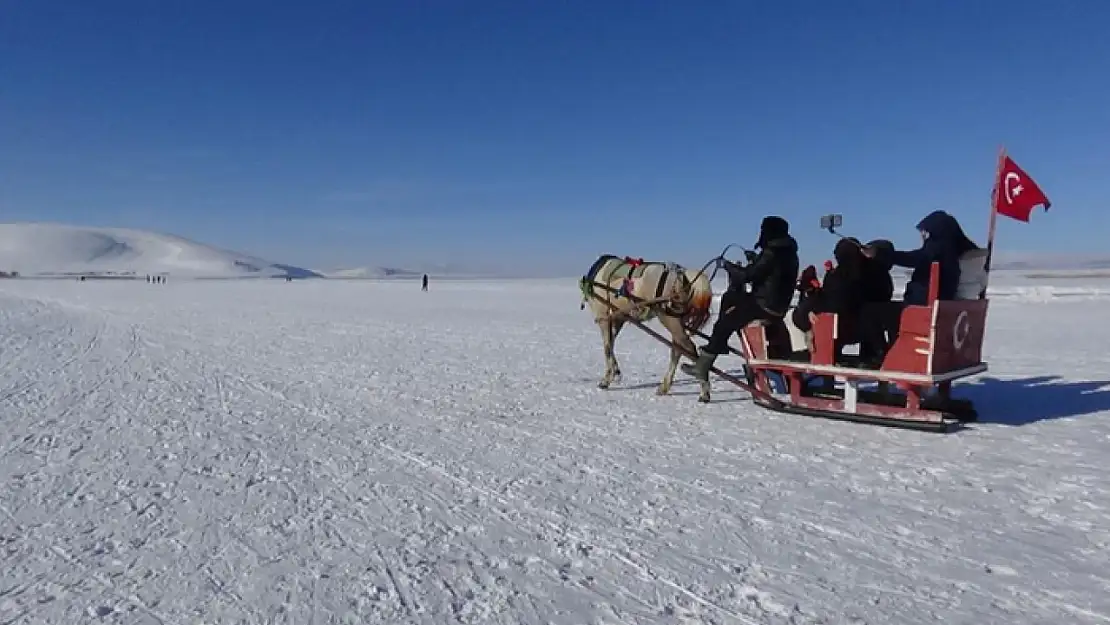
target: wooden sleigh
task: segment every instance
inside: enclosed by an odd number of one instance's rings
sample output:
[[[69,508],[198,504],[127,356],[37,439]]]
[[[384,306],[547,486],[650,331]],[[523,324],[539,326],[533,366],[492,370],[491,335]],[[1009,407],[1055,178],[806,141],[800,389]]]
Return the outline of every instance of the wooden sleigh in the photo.
[[[977,419],[973,403],[952,397],[953,382],[988,371],[982,353],[989,300],[986,296],[988,250],[975,249],[961,257],[961,280],[956,300],[938,300],[939,264],[932,264],[928,304],[905,306],[900,315],[901,322],[895,341],[878,368],[864,368],[841,354],[844,347],[860,341],[835,313],[815,314],[811,342],[790,321],[791,314],[779,322],[756,321],[739,331],[742,356],[746,357],[750,383],[765,396],[752,396],[757,404],[782,412],[945,432],[963,422]],[[809,359],[801,360],[793,355],[807,351]],[[777,401],[766,401],[766,394]]]

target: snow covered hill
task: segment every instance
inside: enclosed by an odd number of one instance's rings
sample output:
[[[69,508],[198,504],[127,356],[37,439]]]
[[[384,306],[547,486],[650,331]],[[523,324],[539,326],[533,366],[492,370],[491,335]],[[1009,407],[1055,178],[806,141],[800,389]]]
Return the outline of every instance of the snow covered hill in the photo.
[[[17,272],[22,276],[52,276],[75,275],[102,276],[143,276],[149,274],[167,274],[171,276],[207,278],[284,277],[321,277],[316,272],[214,247],[173,235],[129,229],[92,227],[51,223],[0,223],[0,271]]]

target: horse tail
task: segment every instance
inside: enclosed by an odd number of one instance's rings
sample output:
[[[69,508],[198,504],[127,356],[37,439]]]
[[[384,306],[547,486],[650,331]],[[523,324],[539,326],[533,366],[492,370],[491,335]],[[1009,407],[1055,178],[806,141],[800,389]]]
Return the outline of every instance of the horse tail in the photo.
[[[709,319],[713,296],[712,286],[708,275],[703,271],[696,271],[687,269],[685,273],[688,280],[692,281],[690,286],[691,290],[686,313],[683,317],[683,325],[689,330],[695,331],[700,330],[705,326]]]

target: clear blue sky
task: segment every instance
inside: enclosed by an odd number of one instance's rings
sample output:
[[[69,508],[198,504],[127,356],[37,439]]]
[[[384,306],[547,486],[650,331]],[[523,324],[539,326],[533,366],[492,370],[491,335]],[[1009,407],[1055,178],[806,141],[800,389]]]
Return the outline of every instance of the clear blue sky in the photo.
[[[286,262],[316,267],[450,262],[480,268],[510,264],[572,276],[604,251],[700,265],[729,242],[751,243],[764,213],[789,218],[807,260],[827,257],[834,241],[816,227],[821,213],[842,212],[848,233],[914,245],[916,220],[936,207],[959,215],[972,238],[983,243],[997,147],[1003,142],[1054,201],[1029,224],[1001,223],[999,252],[1068,253],[1105,251],[1106,178],[1110,171],[1110,3],[1087,1],[841,1],[715,2],[648,0],[317,1],[309,2],[194,0],[188,2],[0,0],[0,221],[47,220],[156,229]]]

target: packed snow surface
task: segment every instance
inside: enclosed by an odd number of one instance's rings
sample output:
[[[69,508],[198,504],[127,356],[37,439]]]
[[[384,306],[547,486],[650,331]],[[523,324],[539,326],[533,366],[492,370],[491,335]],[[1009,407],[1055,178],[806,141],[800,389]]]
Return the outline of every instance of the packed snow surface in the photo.
[[[217,248],[176,236],[132,229],[92,227],[51,223],[0,223],[0,271],[15,271],[24,276],[66,275],[143,276],[150,274],[167,274],[186,277],[275,277],[284,276],[305,277],[313,272]]]
[[[652,393],[667,361],[666,349],[630,327],[616,343],[625,381],[608,392],[595,388],[603,367],[599,332],[582,310],[575,281],[434,283],[426,294],[413,283],[332,281],[100,282],[7,280],[0,290],[0,623],[289,623],[383,623],[612,624],[623,623],[1092,624],[1110,621],[1110,333],[1100,321],[1105,302],[1015,291],[991,302],[986,352],[992,371],[956,391],[979,402],[982,422],[946,436],[770,413],[718,379],[713,404],[696,404],[696,388],[680,374],[673,397]]]

